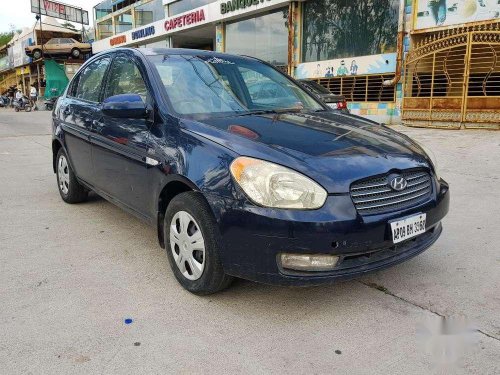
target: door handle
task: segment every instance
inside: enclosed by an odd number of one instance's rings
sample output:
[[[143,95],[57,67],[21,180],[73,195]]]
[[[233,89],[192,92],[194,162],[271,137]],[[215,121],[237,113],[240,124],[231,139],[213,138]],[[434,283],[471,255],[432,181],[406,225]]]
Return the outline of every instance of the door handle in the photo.
[[[70,107],[65,107],[63,110],[63,114],[65,115],[69,115],[71,112],[69,108]]]

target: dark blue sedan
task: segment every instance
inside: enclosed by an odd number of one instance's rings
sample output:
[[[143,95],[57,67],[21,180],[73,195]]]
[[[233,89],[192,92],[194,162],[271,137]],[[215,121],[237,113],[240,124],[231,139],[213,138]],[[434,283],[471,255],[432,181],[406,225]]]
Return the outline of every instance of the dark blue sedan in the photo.
[[[421,146],[406,136],[358,117],[332,110],[290,78],[268,64],[257,59],[196,50],[168,49],[114,49],[95,56],[83,65],[58,101],[53,113],[53,165],[62,199],[69,203],[83,202],[91,190],[115,204],[157,227],[159,243],[165,249],[174,274],[182,286],[193,293],[204,294],[216,292],[228,286],[234,277],[281,285],[314,285],[359,276],[405,261],[429,248],[442,233],[441,221],[449,208],[448,184],[438,176],[435,163]]]

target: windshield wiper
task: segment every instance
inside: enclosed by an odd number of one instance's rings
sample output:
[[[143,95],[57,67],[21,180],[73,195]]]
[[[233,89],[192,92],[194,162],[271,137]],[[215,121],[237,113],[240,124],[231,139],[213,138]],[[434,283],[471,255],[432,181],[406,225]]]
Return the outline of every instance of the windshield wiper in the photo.
[[[283,108],[269,109],[265,109],[250,111],[244,113],[238,114],[235,115],[238,116],[249,116],[253,115],[272,114],[276,114],[278,115],[288,113],[297,113],[302,111],[304,109],[295,107],[290,107],[292,108]]]

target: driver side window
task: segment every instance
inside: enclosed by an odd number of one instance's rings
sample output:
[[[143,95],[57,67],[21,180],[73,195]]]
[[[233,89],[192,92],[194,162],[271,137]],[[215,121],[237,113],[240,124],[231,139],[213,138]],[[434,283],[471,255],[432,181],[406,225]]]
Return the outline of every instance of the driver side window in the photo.
[[[126,94],[138,94],[145,103],[148,95],[147,87],[138,67],[128,56],[120,55],[113,60],[105,93],[104,98],[108,98],[115,95]]]

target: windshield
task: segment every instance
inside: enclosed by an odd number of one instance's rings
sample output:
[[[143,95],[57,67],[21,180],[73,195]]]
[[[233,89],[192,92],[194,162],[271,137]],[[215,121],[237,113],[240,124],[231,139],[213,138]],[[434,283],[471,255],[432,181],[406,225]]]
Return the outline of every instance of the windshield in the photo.
[[[218,57],[203,55],[157,55],[149,57],[158,71],[167,95],[174,110],[181,115],[225,115],[240,114],[264,111],[302,110],[309,111],[318,111],[324,109],[311,95],[273,68],[261,62],[233,56]]]

